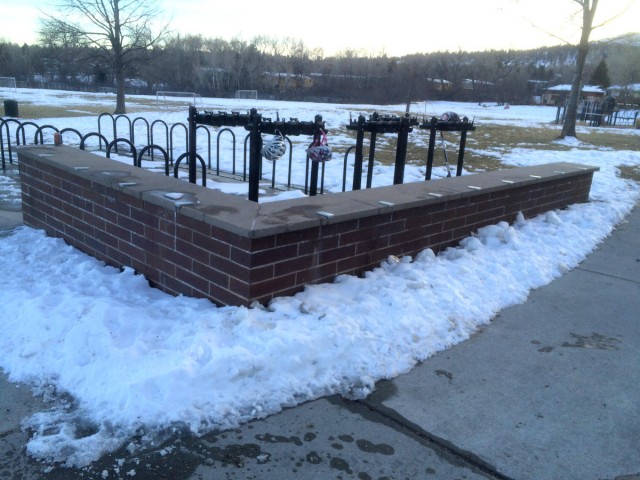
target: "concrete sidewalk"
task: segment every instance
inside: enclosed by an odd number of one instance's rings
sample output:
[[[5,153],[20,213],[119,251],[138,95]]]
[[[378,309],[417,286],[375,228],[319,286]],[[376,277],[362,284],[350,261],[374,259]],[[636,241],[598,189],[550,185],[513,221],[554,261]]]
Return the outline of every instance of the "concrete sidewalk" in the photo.
[[[20,421],[33,412],[47,408],[23,386],[8,383],[5,374],[0,379],[0,479],[100,479],[126,478],[149,479],[451,479],[521,479],[640,480],[640,261],[640,208],[636,208],[606,241],[577,268],[547,286],[532,292],[527,303],[501,311],[491,324],[468,341],[436,355],[403,376],[378,384],[375,392],[364,401],[351,402],[336,396],[319,399],[227,432],[198,438],[170,438],[156,448],[130,453],[125,448],[81,470],[36,464],[23,450],[28,437],[20,428]],[[0,228],[10,226],[0,214]]]
[[[0,182],[0,231],[13,228],[22,224],[22,214],[19,196],[16,192],[14,188],[9,188],[5,182]],[[8,165],[6,170],[0,170],[0,174],[6,180],[15,182],[15,187],[19,187],[19,175],[17,166],[13,165]]]

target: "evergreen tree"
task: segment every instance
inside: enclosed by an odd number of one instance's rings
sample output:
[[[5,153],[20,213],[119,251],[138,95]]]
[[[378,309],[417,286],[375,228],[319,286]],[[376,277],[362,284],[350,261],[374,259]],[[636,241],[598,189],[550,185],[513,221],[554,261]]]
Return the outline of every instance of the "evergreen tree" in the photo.
[[[597,66],[593,72],[590,81],[590,85],[595,85],[605,90],[611,85],[607,64],[604,57]]]

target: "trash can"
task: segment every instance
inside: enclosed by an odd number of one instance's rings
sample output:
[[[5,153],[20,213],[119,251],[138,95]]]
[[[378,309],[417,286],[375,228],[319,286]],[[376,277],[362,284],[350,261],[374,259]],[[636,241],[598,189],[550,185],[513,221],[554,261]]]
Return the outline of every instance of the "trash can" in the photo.
[[[4,106],[5,116],[12,117],[19,117],[18,102],[14,100],[4,100]]]

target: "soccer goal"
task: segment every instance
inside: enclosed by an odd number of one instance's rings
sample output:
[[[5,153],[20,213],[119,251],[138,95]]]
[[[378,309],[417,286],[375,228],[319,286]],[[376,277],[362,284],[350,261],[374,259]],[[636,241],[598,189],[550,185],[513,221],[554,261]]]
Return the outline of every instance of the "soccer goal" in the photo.
[[[258,91],[256,90],[236,90],[235,94],[235,98],[238,99],[252,99],[257,100],[258,96]]]
[[[161,98],[165,105],[167,101],[167,97],[188,98],[192,98],[192,104],[196,107],[196,101],[201,98],[200,94],[193,92],[164,91],[156,91],[156,99],[158,102]]]
[[[0,77],[0,88],[4,88],[11,89],[15,91],[17,87],[16,85],[16,81],[15,77]]]

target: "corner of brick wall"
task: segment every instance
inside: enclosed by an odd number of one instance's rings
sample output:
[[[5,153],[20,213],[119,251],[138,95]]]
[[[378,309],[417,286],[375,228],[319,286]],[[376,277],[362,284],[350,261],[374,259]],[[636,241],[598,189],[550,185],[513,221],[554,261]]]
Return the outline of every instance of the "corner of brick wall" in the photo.
[[[512,222],[520,211],[528,218],[544,212],[587,201],[595,169],[574,170],[570,175],[550,174],[549,167],[540,167],[540,173],[550,177],[537,179],[536,170],[525,169],[521,179],[510,184],[496,183],[495,174],[473,176],[474,184],[486,179],[489,189],[470,190],[463,177],[447,183],[428,182],[351,194],[375,204],[378,192],[383,199],[395,194],[401,199],[404,191],[414,192],[444,184],[450,189],[457,185],[459,193],[439,196],[423,201],[396,202],[393,207],[373,209],[357,215],[352,213],[329,221],[314,221],[310,227],[298,228],[291,224],[264,234],[250,231],[244,235],[241,227],[225,228],[221,222],[209,221],[175,207],[163,205],[122,189],[111,188],[51,159],[41,161],[36,154],[20,156],[24,221],[26,225],[45,230],[51,236],[64,238],[69,244],[113,266],[129,266],[145,276],[153,286],[171,294],[207,298],[220,305],[249,305],[256,300],[265,303],[277,296],[292,295],[302,290],[306,285],[332,281],[340,274],[359,275],[376,267],[390,255],[415,255],[428,247],[437,252],[452,246],[482,227],[502,221]],[[161,182],[157,175],[129,167],[131,175],[143,176],[151,182]],[[185,184],[174,179],[166,179],[171,188]],[[513,178],[519,178],[520,170],[506,170]],[[347,203],[348,197],[340,197],[338,204]]]

